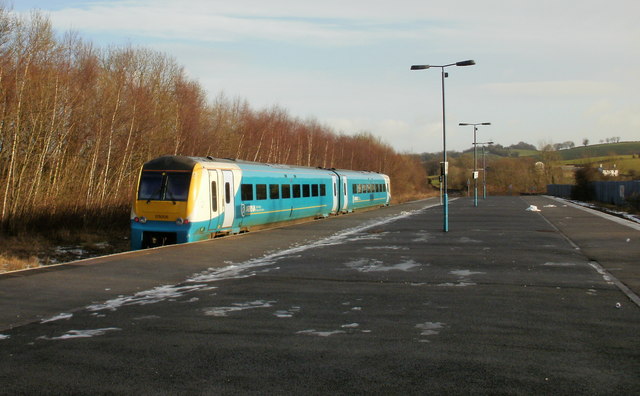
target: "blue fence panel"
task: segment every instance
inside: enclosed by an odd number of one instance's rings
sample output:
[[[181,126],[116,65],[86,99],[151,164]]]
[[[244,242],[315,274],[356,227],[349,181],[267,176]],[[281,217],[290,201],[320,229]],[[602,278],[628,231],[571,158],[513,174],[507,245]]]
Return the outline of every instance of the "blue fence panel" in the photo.
[[[550,195],[559,197],[564,198],[571,198],[572,185],[560,184],[549,184],[551,185],[547,185],[547,193]]]
[[[633,181],[598,181],[590,183],[594,190],[596,200],[605,203],[619,205],[624,205],[629,198],[640,196],[640,179]],[[564,198],[571,198],[571,192],[574,185],[567,185],[551,184],[547,186],[547,194]]]

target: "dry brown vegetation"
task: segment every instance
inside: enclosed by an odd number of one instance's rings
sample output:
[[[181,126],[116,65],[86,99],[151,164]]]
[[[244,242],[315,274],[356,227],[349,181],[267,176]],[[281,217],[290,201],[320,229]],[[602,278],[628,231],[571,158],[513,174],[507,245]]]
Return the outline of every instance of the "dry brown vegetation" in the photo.
[[[188,78],[180,65],[171,57],[148,49],[131,47],[99,49],[72,33],[57,37],[49,20],[37,11],[23,18],[0,6],[0,235],[38,232],[45,233],[57,228],[115,227],[121,229],[127,227],[129,206],[139,168],[145,161],[164,154],[227,157],[264,162],[378,171],[391,175],[394,197],[414,197],[425,193],[426,175],[418,157],[396,153],[391,147],[368,133],[351,136],[340,134],[314,120],[299,120],[280,108],[254,110],[242,99],[230,99],[222,94],[209,99],[199,83]]]

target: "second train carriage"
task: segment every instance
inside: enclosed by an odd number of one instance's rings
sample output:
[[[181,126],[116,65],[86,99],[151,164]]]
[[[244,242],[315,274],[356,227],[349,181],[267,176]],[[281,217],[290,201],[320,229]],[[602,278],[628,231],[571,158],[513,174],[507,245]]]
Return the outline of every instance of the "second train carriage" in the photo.
[[[366,207],[388,205],[390,200],[390,188],[388,176],[374,172],[326,169],[250,162],[237,160],[176,156],[164,156],[145,163],[141,169],[136,197],[133,205],[131,219],[131,246],[132,250],[169,244],[190,242],[208,239],[217,235],[242,232],[261,225],[347,212]]]

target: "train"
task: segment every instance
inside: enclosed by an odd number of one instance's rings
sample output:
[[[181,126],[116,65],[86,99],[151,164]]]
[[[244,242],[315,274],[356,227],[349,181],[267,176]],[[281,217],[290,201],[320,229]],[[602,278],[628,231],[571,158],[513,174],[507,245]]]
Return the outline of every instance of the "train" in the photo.
[[[141,168],[131,214],[131,249],[136,250],[166,245],[201,241],[225,235],[245,232],[281,223],[304,219],[321,218],[379,206],[389,206],[391,198],[390,180],[387,175],[377,172],[319,168],[253,162],[234,159],[226,159],[167,155],[146,162]]]

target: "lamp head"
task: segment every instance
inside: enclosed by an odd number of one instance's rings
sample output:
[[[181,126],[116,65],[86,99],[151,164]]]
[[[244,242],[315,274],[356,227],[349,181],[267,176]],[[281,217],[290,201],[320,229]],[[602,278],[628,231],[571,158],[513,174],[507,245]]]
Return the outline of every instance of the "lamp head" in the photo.
[[[464,61],[460,61],[455,63],[456,66],[468,66],[475,65],[475,61],[473,60],[468,60]]]
[[[411,70],[420,70],[429,69],[430,67],[430,65],[412,65],[410,69]]]

